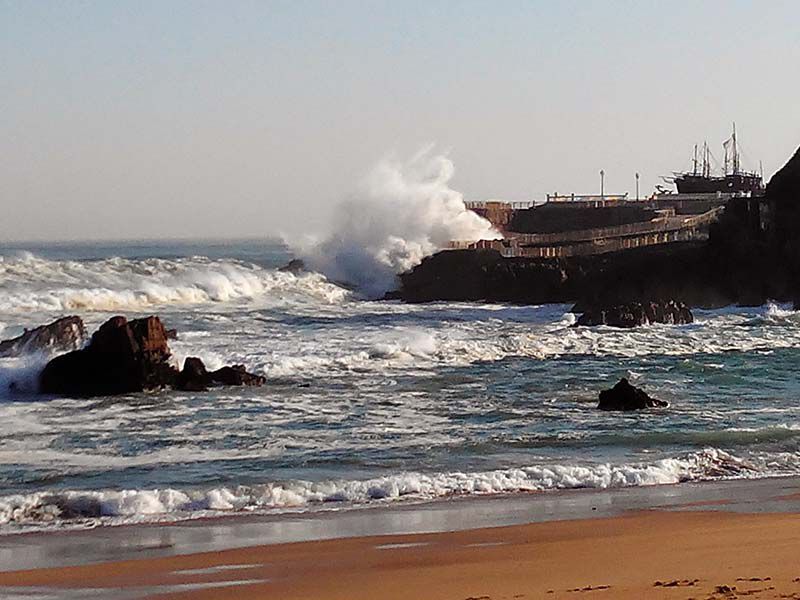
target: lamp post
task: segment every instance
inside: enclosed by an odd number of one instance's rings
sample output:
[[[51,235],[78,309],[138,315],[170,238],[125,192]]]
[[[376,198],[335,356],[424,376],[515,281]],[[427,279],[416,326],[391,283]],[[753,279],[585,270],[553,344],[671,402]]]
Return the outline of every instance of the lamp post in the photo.
[[[636,200],[639,201],[639,182],[640,176],[638,172],[635,173],[636,187]]]
[[[604,180],[605,172],[601,168],[600,172],[601,192],[601,200],[604,199]]]

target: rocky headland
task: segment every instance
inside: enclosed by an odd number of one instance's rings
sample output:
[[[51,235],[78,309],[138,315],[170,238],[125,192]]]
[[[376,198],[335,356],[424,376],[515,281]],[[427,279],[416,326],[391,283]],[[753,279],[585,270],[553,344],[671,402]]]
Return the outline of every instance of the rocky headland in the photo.
[[[800,154],[799,150],[785,166],[771,178],[763,198],[735,198],[729,201],[720,219],[710,227],[709,241],[693,241],[659,245],[602,254],[555,259],[518,257],[508,258],[491,249],[443,251],[427,258],[414,269],[401,275],[399,289],[386,297],[408,302],[463,301],[507,302],[523,304],[575,303],[574,312],[598,312],[612,306],[673,302],[699,308],[713,308],[733,304],[755,306],[771,300],[800,302]]]

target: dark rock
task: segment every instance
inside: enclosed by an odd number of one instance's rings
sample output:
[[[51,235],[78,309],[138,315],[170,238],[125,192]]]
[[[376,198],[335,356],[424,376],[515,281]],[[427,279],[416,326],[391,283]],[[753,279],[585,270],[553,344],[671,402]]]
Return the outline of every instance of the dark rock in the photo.
[[[290,262],[278,269],[281,272],[289,272],[296,275],[302,273],[306,271],[306,266],[303,260],[294,258]]]
[[[680,298],[689,305],[712,308],[738,301],[741,294],[739,289],[726,289],[727,282],[714,274],[719,269],[709,257],[705,242],[684,242],[639,248],[603,254],[556,259],[517,257],[503,257],[497,250],[446,250],[424,259],[420,265],[400,276],[401,286],[398,291],[387,294],[386,299],[398,299],[409,302],[456,301],[478,301],[532,304],[576,302],[583,306],[613,305],[625,303],[631,299]]]
[[[167,329],[165,333],[166,333],[166,338],[169,340],[176,340],[178,339],[178,335],[177,330],[173,328],[174,329]]]
[[[83,397],[132,393],[173,385],[178,375],[178,371],[167,362],[170,356],[165,329],[159,318],[154,316],[128,321],[125,317],[117,316],[104,323],[93,335],[90,343],[85,349],[77,350],[55,358],[46,365],[40,376],[40,390],[44,393]]]
[[[628,328],[655,323],[672,324],[687,324],[693,322],[693,316],[688,306],[681,302],[669,301],[665,302],[636,302],[607,306],[584,308],[584,313],[577,319],[576,326],[590,326],[607,325],[617,327]]]
[[[235,365],[233,366],[226,366],[214,371],[209,374],[212,381],[221,385],[236,386],[260,386],[266,383],[266,378],[262,376],[257,375],[246,372],[244,365]]]
[[[622,378],[612,389],[600,391],[598,408],[601,410],[616,411],[626,411],[639,410],[647,408],[668,407],[668,402],[663,401],[652,398],[642,390],[631,385],[626,378]]]
[[[194,357],[189,357],[185,360],[183,368],[178,377],[176,385],[177,389],[184,391],[206,391],[211,383],[208,371],[206,369],[204,364],[201,359]]]
[[[267,382],[265,377],[248,373],[243,365],[226,366],[209,373],[201,359],[189,356],[185,361],[183,369],[178,377],[177,388],[186,391],[206,391],[211,385],[238,386],[260,386]]]
[[[40,391],[44,393],[80,397],[123,394],[172,387],[187,391],[206,391],[212,384],[231,385],[263,385],[266,378],[248,373],[241,364],[209,373],[200,358],[188,357],[181,372],[169,363],[171,352],[167,343],[168,332],[158,317],[153,316],[129,321],[124,317],[118,316],[110,319],[94,333],[88,347],[56,357],[46,365],[40,376]]]
[[[10,340],[0,341],[0,357],[6,357],[39,352],[65,352],[77,349],[82,345],[86,338],[86,331],[83,321],[78,316],[70,316],[58,319],[52,323],[29,330],[25,330],[23,334]]]

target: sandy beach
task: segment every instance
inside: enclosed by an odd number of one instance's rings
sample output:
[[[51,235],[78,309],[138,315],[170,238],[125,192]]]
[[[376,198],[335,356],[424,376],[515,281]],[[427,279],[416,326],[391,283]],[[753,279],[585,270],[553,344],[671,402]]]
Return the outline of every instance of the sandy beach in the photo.
[[[371,536],[238,548],[229,550],[58,568],[46,568],[0,573],[0,589],[4,598],[55,597],[239,599],[258,598],[351,600],[366,599],[492,600],[526,598],[681,598],[800,598],[800,564],[797,558],[797,541],[800,537],[800,518],[794,513],[749,514],[712,510],[723,505],[711,503],[688,511],[640,511],[613,517],[561,521],[428,534]]]

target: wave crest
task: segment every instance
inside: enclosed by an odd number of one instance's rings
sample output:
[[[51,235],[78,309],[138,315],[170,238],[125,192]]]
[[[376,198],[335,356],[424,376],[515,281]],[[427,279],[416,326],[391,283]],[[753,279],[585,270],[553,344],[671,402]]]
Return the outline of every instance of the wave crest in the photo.
[[[361,504],[377,501],[395,501],[405,499],[432,499],[455,496],[582,488],[601,489],[668,484],[709,479],[741,477],[755,472],[755,467],[736,457],[721,450],[710,448],[681,457],[659,460],[650,464],[542,465],[471,473],[457,472],[427,474],[410,472],[364,480],[345,480],[316,482],[302,481],[277,482],[258,485],[189,490],[119,490],[42,492],[31,494],[0,497],[0,525],[26,525],[94,518],[111,519],[110,523],[148,520],[152,517],[174,519],[188,518],[219,511],[253,511],[269,509],[285,509],[335,503]]]
[[[264,269],[256,265],[236,260],[215,260],[199,257],[176,259],[152,259],[138,260],[115,258],[93,261],[52,261],[31,256],[0,260],[0,311],[17,312],[37,310],[54,311],[106,311],[139,310],[162,305],[186,305],[206,303],[244,301],[266,297],[283,298],[307,298],[316,302],[337,303],[349,296],[346,290],[327,281],[322,275],[310,273],[301,275]]]

